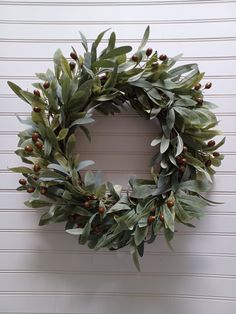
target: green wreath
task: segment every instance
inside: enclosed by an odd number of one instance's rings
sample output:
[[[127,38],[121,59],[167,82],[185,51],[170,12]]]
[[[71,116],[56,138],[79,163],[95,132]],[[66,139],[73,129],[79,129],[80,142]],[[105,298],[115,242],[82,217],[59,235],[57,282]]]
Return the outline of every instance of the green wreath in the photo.
[[[199,194],[210,189],[214,172],[212,166],[220,166],[223,155],[216,151],[224,142],[223,138],[217,145],[212,138],[221,133],[213,128],[218,124],[215,114],[211,112],[215,105],[203,99],[203,91],[210,88],[212,84],[207,82],[202,88],[200,82],[205,74],[199,72],[197,64],[188,64],[172,68],[181,55],[171,58],[153,51],[152,48],[144,49],[149,37],[149,27],[146,28],[140,47],[130,58],[127,54],[133,49],[129,46],[115,47],[116,36],[113,31],[109,38],[107,47],[98,54],[97,48],[106,31],[102,32],[92,44],[90,52],[85,36],[81,33],[82,43],[85,51],[83,56],[77,54],[74,48],[70,55],[73,61],[68,62],[59,49],[54,55],[54,70],[35,74],[44,83],[35,83],[33,93],[23,90],[12,82],[8,82],[11,89],[24,101],[32,107],[31,117],[20,121],[30,126],[19,134],[19,144],[15,153],[30,167],[17,167],[10,170],[23,174],[18,190],[32,193],[32,197],[24,203],[31,208],[47,207],[47,211],[41,216],[40,225],[61,222],[65,222],[65,228],[68,233],[79,237],[79,243],[96,250],[105,247],[111,250],[116,250],[129,245],[135,264],[139,270],[138,257],[144,255],[144,244],[153,242],[162,228],[168,244],[173,237],[175,230],[175,221],[193,227],[190,221],[201,216],[202,208],[212,202]],[[80,160],[79,155],[74,153],[76,138],[74,134],[76,128],[80,128],[90,140],[90,134],[86,124],[94,123],[93,112],[97,111],[105,115],[119,113],[125,103],[130,105],[139,115],[148,120],[157,119],[163,132],[150,142],[152,146],[158,146],[150,164],[150,181],[133,177],[129,181],[129,189],[123,193],[122,187],[109,183],[102,183],[100,172],[82,171],[94,162],[90,160]]]

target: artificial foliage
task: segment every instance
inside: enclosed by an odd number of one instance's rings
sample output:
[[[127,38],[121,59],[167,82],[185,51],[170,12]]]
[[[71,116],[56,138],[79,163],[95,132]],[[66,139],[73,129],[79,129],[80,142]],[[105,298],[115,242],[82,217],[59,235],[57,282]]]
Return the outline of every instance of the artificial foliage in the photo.
[[[212,138],[222,133],[215,129],[218,123],[215,115],[211,110],[217,106],[204,100],[204,90],[211,88],[211,83],[200,83],[204,76],[199,70],[197,64],[174,66],[181,56],[169,57],[150,48],[144,48],[147,43],[149,35],[149,27],[147,27],[140,45],[134,53],[131,46],[116,47],[116,36],[114,32],[110,34],[106,48],[98,52],[98,47],[106,31],[100,33],[89,49],[85,36],[81,32],[81,40],[84,50],[82,55],[72,48],[70,63],[63,55],[60,49],[54,53],[54,71],[49,70],[45,73],[35,73],[41,82],[33,83],[34,88],[33,92],[23,90],[12,82],[8,82],[11,89],[32,108],[31,116],[21,122],[27,124],[28,128],[18,134],[20,139],[15,153],[28,165],[10,169],[21,174],[19,191],[26,191],[31,194],[25,205],[34,208],[46,207],[46,212],[41,216],[40,225],[64,222],[66,231],[72,235],[78,236],[79,244],[87,244],[89,248],[97,250],[104,247],[114,251],[129,245],[135,264],[139,270],[138,256],[143,256],[145,243],[152,243],[161,231],[168,242],[174,237],[176,222],[192,227],[192,219],[201,217],[203,207],[212,203],[199,193],[210,190],[212,183],[212,178],[215,172],[214,167],[219,167],[224,156],[217,151],[224,142],[223,138],[218,144]],[[107,115],[119,114],[124,105],[129,105],[145,120],[158,120],[157,135],[149,145],[156,147],[156,152],[150,162],[150,180],[131,177],[126,192],[121,186],[108,182],[102,182],[101,173],[85,170],[95,162],[91,160],[81,160],[79,154],[75,153],[76,136],[74,131],[79,127],[90,141],[89,124],[95,123],[94,113],[98,112]]]

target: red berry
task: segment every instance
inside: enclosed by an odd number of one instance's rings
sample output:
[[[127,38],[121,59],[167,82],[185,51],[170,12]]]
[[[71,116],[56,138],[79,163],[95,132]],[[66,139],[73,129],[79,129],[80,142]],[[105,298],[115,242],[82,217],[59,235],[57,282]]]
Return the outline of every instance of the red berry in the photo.
[[[215,157],[219,157],[220,155],[220,153],[216,151],[217,152],[213,152],[213,156]]]
[[[26,185],[27,181],[24,179],[20,179],[19,182],[21,185]]]
[[[36,140],[35,145],[38,149],[42,149],[43,145],[43,143],[39,141],[37,141]]]
[[[43,85],[44,89],[48,89],[50,86],[50,82],[49,81],[45,81]]]
[[[211,160],[210,159],[206,161],[205,164],[206,167],[210,167],[211,165]]]
[[[196,100],[198,104],[198,105],[202,105],[203,103],[203,98],[202,97],[198,97]]]
[[[173,201],[175,200],[170,199],[169,200],[168,199],[166,203],[168,207],[168,208],[172,208],[173,207],[175,202]]]
[[[33,187],[29,187],[27,190],[28,193],[33,193],[35,190],[35,188]]]
[[[35,132],[33,132],[32,135],[32,139],[35,143],[37,141],[39,137],[39,133]]]
[[[188,147],[187,146],[183,146],[183,151],[185,154],[188,150]]]
[[[73,71],[76,65],[74,62],[70,62],[69,64],[71,71]]]
[[[216,144],[214,140],[210,140],[207,144],[208,147],[212,147],[216,145],[214,144]]]
[[[181,164],[185,166],[187,162],[186,158],[182,158],[181,163]]]
[[[26,145],[24,149],[26,149],[24,150],[30,153],[33,152],[33,147],[30,145],[27,145],[27,147]]]
[[[47,193],[47,188],[45,187],[40,187],[40,192],[43,196],[44,195]]]
[[[212,83],[210,82],[209,82],[205,84],[205,89],[210,89],[212,87]]]
[[[146,56],[149,57],[152,53],[153,49],[151,48],[147,48],[146,52]]]
[[[159,57],[160,60],[163,61],[167,60],[167,55],[163,54],[162,53]]]
[[[164,219],[164,214],[162,213],[160,213],[159,217],[160,221],[162,221],[163,223]]]
[[[70,56],[73,60],[77,60],[78,58],[77,54],[74,52],[72,52],[71,51]]]
[[[34,90],[33,92],[35,96],[41,97],[40,96],[40,91],[38,90]]]
[[[135,63],[139,62],[139,57],[137,55],[133,55],[131,59],[133,60],[131,61],[137,62]]]
[[[41,108],[36,106],[36,107],[33,108],[33,111],[37,113],[41,112],[42,109]]]
[[[100,214],[103,214],[105,212],[105,208],[103,207],[99,207],[99,210],[98,210]]]
[[[196,85],[195,85],[194,89],[197,90],[199,90],[201,88],[201,84],[199,83]]]
[[[156,216],[149,216],[148,219],[148,224],[149,224],[153,223],[156,219]]]
[[[36,172],[40,171],[41,168],[39,164],[35,164],[33,168],[34,171]]]

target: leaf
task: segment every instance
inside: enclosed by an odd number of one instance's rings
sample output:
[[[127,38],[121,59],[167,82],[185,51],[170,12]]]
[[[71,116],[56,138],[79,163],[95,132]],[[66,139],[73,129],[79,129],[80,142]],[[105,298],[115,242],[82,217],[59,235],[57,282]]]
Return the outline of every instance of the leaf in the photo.
[[[183,145],[184,147],[183,141],[180,135],[178,133],[177,138],[177,146],[176,150],[175,157],[181,154],[183,150]]]
[[[25,167],[12,167],[14,168],[10,168],[9,170],[16,173],[29,174],[34,174],[34,171],[32,169]]]
[[[182,182],[179,184],[179,188],[190,191],[195,192],[202,192],[209,191],[212,185],[207,182],[202,181],[198,180],[190,180],[188,181]]]
[[[66,232],[72,235],[80,235],[84,232],[84,228],[74,228],[72,229],[66,229]]]
[[[82,125],[86,124],[93,123],[95,120],[89,117],[83,117],[85,118],[81,118],[74,121],[69,127],[70,128],[76,125]]]
[[[86,52],[88,52],[88,45],[87,40],[85,36],[82,32],[79,32],[81,37],[82,43],[83,46]]]
[[[137,186],[133,188],[133,190],[131,194],[131,197],[141,199],[146,197],[152,195],[152,194],[156,188],[156,186],[154,185],[140,185],[142,186]]]
[[[19,86],[12,82],[8,81],[7,82],[8,85],[16,95],[24,101],[28,103],[30,102],[22,96],[21,92],[22,90]]]
[[[149,38],[150,30],[150,26],[147,26],[147,27],[144,33],[141,43],[138,48],[138,51],[142,50],[142,49],[146,44]]]
[[[151,143],[151,146],[155,146],[161,143],[162,139],[157,137],[158,138],[153,139]]]
[[[101,56],[101,59],[107,59],[112,58],[128,53],[132,50],[132,47],[130,46],[120,46],[122,47],[115,48],[112,50]]]
[[[52,205],[52,203],[50,202],[38,199],[32,199],[34,200],[29,200],[24,202],[25,205],[31,208],[37,208],[46,207]]]
[[[65,139],[69,131],[69,129],[67,128],[63,128],[65,129],[61,129],[57,137],[58,142],[59,141]]]
[[[140,228],[137,224],[137,228],[136,226],[134,237],[135,245],[138,246],[144,241],[147,235],[148,231],[148,226]]]
[[[68,161],[63,155],[58,152],[57,151],[54,155],[54,157],[59,164],[66,170],[68,169]]]
[[[84,179],[84,183],[86,187],[93,186],[95,183],[95,177],[92,171],[87,171],[85,174]]]
[[[93,63],[93,66],[97,67],[106,68],[112,68],[116,65],[115,64],[114,62],[110,60],[106,60],[105,58],[105,60],[101,59],[102,60],[98,60]]]
[[[173,232],[175,231],[174,224],[174,216],[171,212],[169,208],[168,208],[166,204],[165,204],[161,207],[163,208],[164,220],[166,226]]]
[[[99,34],[96,39],[94,43],[95,48],[97,48],[103,37],[105,33],[109,30],[111,29],[109,28]]]
[[[168,148],[170,143],[170,139],[165,137],[163,134],[161,141],[160,149],[160,153],[163,154]]]
[[[69,174],[67,170],[65,170],[65,168],[58,164],[57,164],[52,163],[48,165],[47,168],[49,169],[53,169],[63,173],[63,174],[67,175]]]
[[[80,171],[85,168],[91,165],[95,164],[95,162],[91,160],[87,160],[80,162],[76,170],[79,171]]]
[[[64,73],[65,74],[70,78],[72,79],[72,72],[70,68],[69,64],[66,58],[62,55],[61,56],[60,63],[63,71]]]
[[[140,266],[138,256],[138,251],[135,245],[136,244],[131,244],[130,248],[130,252],[132,256],[134,264],[137,270],[140,272]]]
[[[172,107],[169,111],[168,109],[166,120],[167,125],[170,130],[172,130],[174,126],[175,122],[175,112],[173,108]]]

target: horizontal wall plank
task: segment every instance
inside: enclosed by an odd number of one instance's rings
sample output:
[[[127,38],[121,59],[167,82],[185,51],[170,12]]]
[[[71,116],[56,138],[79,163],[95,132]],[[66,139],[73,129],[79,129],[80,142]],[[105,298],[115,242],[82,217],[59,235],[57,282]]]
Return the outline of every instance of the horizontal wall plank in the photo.
[[[79,15],[80,20],[88,20],[88,16],[90,20],[100,20],[111,21],[114,14],[114,6],[103,6],[99,8],[91,10],[91,6],[85,5],[79,7],[79,8],[68,6],[55,6],[52,4],[49,6],[36,6],[37,9],[32,10],[31,6],[27,5],[17,7],[17,10],[12,10],[12,6],[1,5],[0,19],[8,18],[9,20],[13,19],[31,19],[36,20],[40,17],[41,20],[68,20],[68,16],[72,20],[77,20]],[[181,19],[189,19],[203,18],[234,17],[234,13],[236,8],[236,3],[225,3],[214,3],[214,10],[212,10],[212,4],[208,3],[203,5],[200,3],[195,4],[192,10],[192,4],[187,4],[182,7],[181,14]],[[120,20],[133,20],[140,19],[140,15],[147,16],[149,20],[155,20],[157,16],[156,9],[157,11],[156,4],[148,5],[148,6],[142,3],[136,7],[131,4],[126,4],[125,9],[120,5],[116,5],[116,13]],[[179,11],[181,7],[178,5],[167,6],[163,5],[158,8],[158,15],[162,17],[162,19],[179,19]],[[128,36],[127,31],[122,36]],[[132,14],[129,14],[130,10],[132,10]]]

